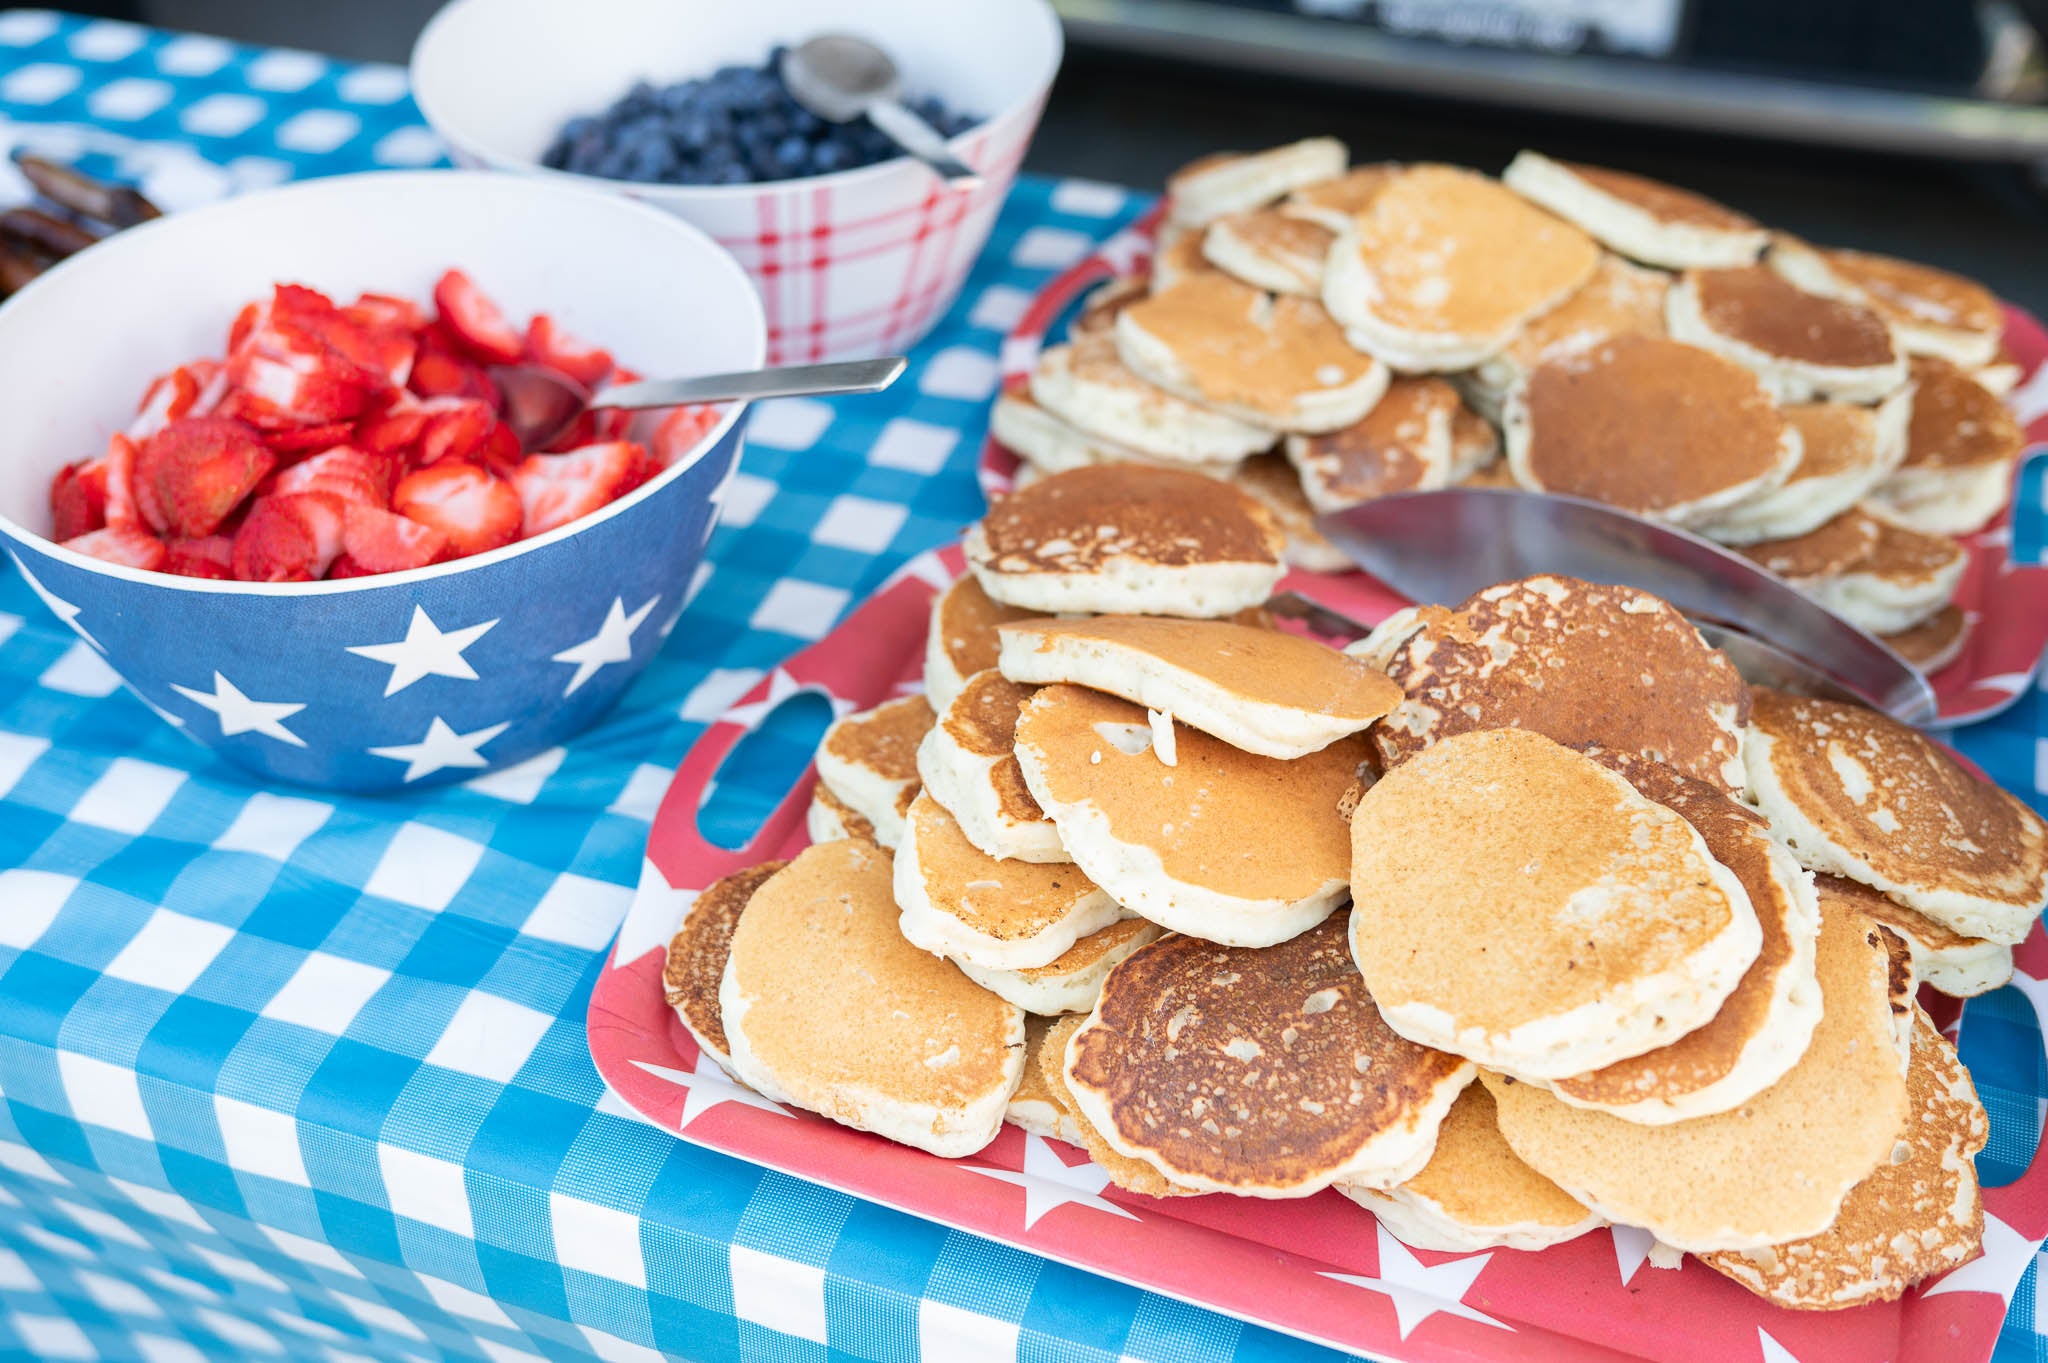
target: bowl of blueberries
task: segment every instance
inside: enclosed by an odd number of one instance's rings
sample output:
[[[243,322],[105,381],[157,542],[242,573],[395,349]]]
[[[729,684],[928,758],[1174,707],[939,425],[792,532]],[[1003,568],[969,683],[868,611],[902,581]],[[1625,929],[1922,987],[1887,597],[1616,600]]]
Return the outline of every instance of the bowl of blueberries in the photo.
[[[767,316],[769,363],[797,363],[901,352],[925,334],[956,297],[1024,157],[1064,50],[1060,28],[1048,0],[975,0],[967,14],[957,0],[897,0],[855,7],[824,0],[607,0],[451,0],[424,29],[410,59],[414,97],[459,164],[570,180],[634,197],[692,222],[732,252],[755,281]],[[799,104],[782,76],[789,48],[825,33],[850,33],[880,46],[901,74],[902,103],[945,139],[948,152],[978,172],[979,180],[951,184],[905,153],[865,116],[835,123]]]

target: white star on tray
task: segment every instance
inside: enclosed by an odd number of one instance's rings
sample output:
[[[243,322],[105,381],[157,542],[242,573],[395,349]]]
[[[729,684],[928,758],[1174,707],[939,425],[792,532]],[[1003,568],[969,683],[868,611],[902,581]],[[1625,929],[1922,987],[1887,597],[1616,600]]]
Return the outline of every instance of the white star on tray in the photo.
[[[692,1069],[686,1071],[635,1060],[631,1063],[649,1074],[685,1089],[684,1109],[677,1123],[678,1130],[685,1128],[699,1115],[721,1104],[732,1102],[789,1117],[794,1115],[781,1105],[737,1083],[710,1057],[700,1050]]]
[[[506,731],[511,723],[505,722],[465,734],[455,732],[440,716],[434,716],[424,738],[416,743],[367,749],[371,755],[409,763],[403,779],[406,784],[449,767],[482,768],[489,766],[489,760],[480,755],[478,750]]]
[[[1023,1229],[1029,1230],[1036,1222],[1057,1207],[1070,1204],[1089,1207],[1134,1221],[1142,1219],[1135,1213],[1099,1195],[1110,1182],[1107,1172],[1088,1159],[1069,1166],[1042,1136],[1026,1132],[1023,1169],[1019,1171],[963,1164],[966,1171],[1015,1185],[1024,1191]]]
[[[82,608],[56,596],[36,578],[19,555],[9,554],[18,571],[33,591],[50,611],[94,648],[104,651],[103,647],[96,638],[76,620]]]
[[[391,643],[348,647],[346,651],[393,668],[383,694],[387,698],[430,675],[466,680],[478,680],[478,675],[463,656],[463,651],[500,622],[495,618],[479,625],[443,632],[416,603],[404,640]]]
[[[633,903],[620,928],[613,951],[612,965],[615,969],[629,966],[649,952],[668,943],[698,896],[697,890],[679,890],[672,887],[651,859],[643,858],[640,878]]]
[[[1610,1228],[1621,1283],[1628,1285],[1646,1261],[1655,1242],[1653,1234],[1641,1228],[1617,1225]]]
[[[1463,1298],[1492,1256],[1490,1252],[1457,1259],[1427,1268],[1382,1225],[1376,1225],[1379,1273],[1376,1278],[1325,1271],[1320,1275],[1385,1295],[1395,1308],[1399,1337],[1404,1340],[1420,1323],[1439,1313],[1454,1315],[1512,1332],[1513,1327],[1464,1304]]]
[[[1761,1363],[1800,1363],[1800,1360],[1762,1328],[1758,1327],[1759,1343]]]
[[[1922,1297],[1961,1291],[1976,1291],[1998,1296],[2009,1308],[2020,1279],[2040,1248],[2040,1242],[2024,1236],[2003,1220],[1987,1211],[1984,1216],[1982,1256],[1950,1272],[1921,1289]]]
[[[756,727],[783,702],[807,688],[779,667],[770,675],[767,695],[758,700],[734,704],[719,717],[721,722],[736,723],[749,730]],[[835,718],[842,716],[853,709],[852,703],[816,688],[810,688],[817,694],[826,696]]]
[[[256,701],[247,696],[217,670],[213,674],[213,689],[211,693],[175,684],[170,688],[186,699],[217,716],[223,738],[251,732],[298,747],[304,747],[306,742],[285,727],[283,721],[307,708],[305,703]]]
[[[659,600],[658,596],[647,601],[629,616],[625,613],[622,599],[615,597],[597,634],[583,642],[553,655],[552,661],[575,664],[576,670],[563,692],[565,698],[574,693],[605,665],[631,660],[632,636],[646,619]]]

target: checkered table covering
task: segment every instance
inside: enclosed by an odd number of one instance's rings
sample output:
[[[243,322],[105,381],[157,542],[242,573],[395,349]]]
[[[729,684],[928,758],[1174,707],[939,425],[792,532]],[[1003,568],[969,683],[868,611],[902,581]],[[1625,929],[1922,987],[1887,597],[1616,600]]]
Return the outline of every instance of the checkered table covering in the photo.
[[[583,1011],[670,770],[709,721],[775,662],[823,632],[906,557],[952,538],[981,508],[972,473],[1002,337],[1037,288],[1143,205],[1107,185],[1027,180],[1016,191],[966,292],[893,393],[835,403],[787,401],[759,409],[700,592],[662,654],[609,718],[567,747],[458,786],[374,801],[253,789],[123,693],[97,656],[48,616],[12,569],[0,568],[0,1048],[0,1358],[194,1360],[234,1357],[544,1359],[1185,1360],[1327,1359],[1327,1351],[706,1152],[640,1123],[604,1092],[584,1046]],[[0,138],[83,158],[178,206],[295,176],[438,161],[397,70],[28,11],[0,13]],[[1964,1041],[1994,1119],[1986,1178],[2001,1182],[2026,1162],[2048,1086],[2024,1000],[1994,998]],[[821,718],[791,713],[768,726],[709,804],[706,825],[736,844],[802,766]],[[1971,757],[2040,804],[2048,770],[2048,698],[2031,693],[2006,717],[1958,735]],[[2030,1269],[2014,1303],[1999,1359],[2042,1359]],[[2043,553],[2038,478],[2015,536],[2024,555]]]

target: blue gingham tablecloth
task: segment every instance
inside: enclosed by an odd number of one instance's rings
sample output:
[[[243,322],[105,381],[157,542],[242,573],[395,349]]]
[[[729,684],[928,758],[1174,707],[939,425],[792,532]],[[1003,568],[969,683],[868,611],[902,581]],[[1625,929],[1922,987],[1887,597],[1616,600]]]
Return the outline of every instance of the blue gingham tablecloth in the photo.
[[[458,786],[379,800],[257,789],[154,717],[0,565],[0,1358],[196,1361],[236,1357],[533,1359],[1196,1360],[1323,1359],[1328,1351],[694,1148],[640,1122],[605,1092],[586,1052],[583,1011],[671,769],[705,725],[774,663],[821,634],[908,556],[951,539],[982,507],[972,476],[1002,337],[1037,288],[1143,205],[1112,186],[1025,179],[961,298],[892,393],[837,403],[792,400],[759,409],[699,593],[662,654],[612,715],[568,747]],[[298,176],[439,161],[398,70],[28,11],[0,13],[0,136],[130,177],[173,206]],[[2048,1085],[2025,1002],[1997,996],[1977,1008],[1964,1047],[1995,1120],[1986,1181],[2008,1180],[2029,1157]],[[2039,806],[2048,776],[2048,699],[2030,693],[2008,716],[1957,735],[1970,756]],[[716,795],[707,821],[738,842],[808,758],[811,732],[770,729]],[[2016,1295],[1998,1358],[2042,1361],[2031,1268]],[[2025,490],[2019,552],[2042,555],[2039,482]]]

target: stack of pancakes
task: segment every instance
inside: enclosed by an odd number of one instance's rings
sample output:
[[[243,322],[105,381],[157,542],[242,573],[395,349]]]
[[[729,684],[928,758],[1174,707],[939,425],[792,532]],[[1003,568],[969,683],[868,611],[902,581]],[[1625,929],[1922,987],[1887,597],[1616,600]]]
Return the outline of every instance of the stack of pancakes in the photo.
[[[1454,608],[1410,608],[1345,650],[1276,628],[1260,607],[1279,576],[1287,536],[1267,507],[1225,481],[1135,462],[1051,474],[1004,499],[965,538],[969,573],[936,597],[925,658],[929,693],[841,719],[821,746],[812,845],[792,860],[743,871],[698,895],[669,949],[669,998],[704,1050],[759,1092],[946,1157],[973,1153],[1009,1123],[1082,1146],[1127,1192],[1295,1199],[1335,1187],[1416,1247],[1541,1249],[1608,1223],[1637,1226],[1778,1303],[1820,1309],[1884,1298],[1977,1254],[1983,1221],[1971,1159],[1988,1129],[1966,1071],[1915,1001],[1916,984],[1959,995],[1996,988],[2048,896],[2048,823],[1876,711],[1751,688],[1672,606],[1644,592],[1553,576],[1503,583]]]
[[[1627,174],[1521,153],[1499,179],[1444,164],[1350,166],[1343,144],[1320,137],[1259,153],[1208,156],[1172,176],[1152,269],[1097,289],[1064,342],[1043,350],[1027,386],[997,398],[991,431],[1026,462],[1021,478],[1125,460],[1188,470],[1233,483],[1269,507],[1287,532],[1289,561],[1316,571],[1347,567],[1311,519],[1387,494],[1469,483],[1589,496],[1735,546],[1932,672],[1960,655],[1969,623],[1954,603],[1966,556],[1954,537],[1980,529],[2006,506],[2024,434],[2001,400],[2019,374],[2002,350],[2003,312],[1988,290],[1944,271],[1860,252],[1818,249],[1695,194]]]

